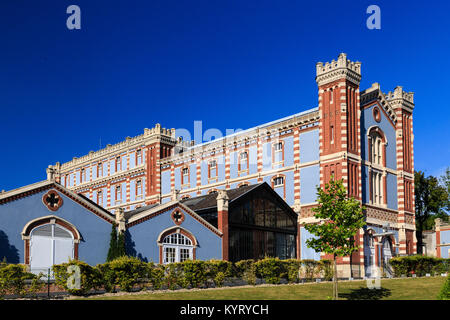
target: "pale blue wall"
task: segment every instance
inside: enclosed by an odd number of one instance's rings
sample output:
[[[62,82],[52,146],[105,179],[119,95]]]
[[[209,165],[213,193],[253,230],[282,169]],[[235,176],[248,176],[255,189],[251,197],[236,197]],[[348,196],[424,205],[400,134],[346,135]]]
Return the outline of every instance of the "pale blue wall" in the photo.
[[[190,173],[189,171],[190,177],[190,187],[193,188],[196,186],[197,182],[197,167],[195,163],[194,164],[190,164],[189,167]]]
[[[284,143],[284,166],[289,166],[293,165],[294,161],[294,155],[293,157],[294,151],[293,136],[290,136],[283,139]]]
[[[450,230],[440,231],[440,244],[450,244]],[[440,247],[441,253],[441,257],[444,258],[450,258],[449,253],[450,246],[442,246],[444,247]]]
[[[252,174],[257,173],[257,148],[256,146],[252,146],[248,148],[249,152],[249,174]]]
[[[300,202],[303,204],[312,203],[316,201],[317,197],[317,192],[316,188],[320,183],[320,170],[319,165],[314,165],[300,169]]]
[[[302,163],[319,160],[319,129],[308,131],[299,135],[300,162]]]
[[[162,195],[169,194],[171,191],[171,171],[169,167],[167,170],[161,172],[161,193]]]
[[[48,190],[33,194],[33,195],[0,205],[0,236],[0,247],[3,252],[0,252],[0,260],[6,254],[5,249],[7,244],[10,248],[9,252],[16,252],[18,260],[10,259],[9,262],[14,263],[24,263],[24,242],[21,237],[21,233],[25,225],[32,220],[41,217],[52,215],[57,216],[69,222],[75,226],[81,234],[82,240],[79,245],[79,259],[93,265],[105,262],[109,246],[109,241],[111,229],[111,224],[94,214],[90,211],[59,192],[63,199],[63,204],[60,209],[55,212],[50,211],[42,202],[42,197]]]
[[[398,208],[397,195],[397,176],[389,173],[388,172],[386,177],[387,191],[387,207],[391,209],[397,210]]]
[[[301,257],[302,260],[307,259],[320,260],[320,252],[316,252],[314,249],[307,247],[306,243],[306,239],[307,240],[315,237],[310,233],[303,227],[301,227],[300,230],[301,243],[301,247],[300,251]]]
[[[130,159],[129,165],[130,163],[130,169],[133,169],[135,167],[136,161],[136,156],[134,152],[129,155]]]
[[[131,242],[134,243],[135,255],[142,259],[159,263],[159,248],[157,244],[157,239],[160,233],[166,229],[176,226],[170,216],[173,210],[173,208],[149,220],[143,222],[128,229]],[[193,234],[196,238],[198,242],[198,246],[196,250],[196,259],[201,260],[218,259],[222,259],[222,242],[221,238],[200,223],[183,210],[185,216],[185,220],[180,226]]]

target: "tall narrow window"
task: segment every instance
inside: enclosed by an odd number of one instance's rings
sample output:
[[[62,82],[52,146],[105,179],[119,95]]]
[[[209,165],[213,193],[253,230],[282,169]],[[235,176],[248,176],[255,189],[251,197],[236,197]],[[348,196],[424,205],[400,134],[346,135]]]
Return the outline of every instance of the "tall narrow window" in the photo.
[[[187,167],[183,168],[182,169],[182,185],[185,185],[189,183],[189,168]]]
[[[284,152],[283,148],[284,146],[283,142],[280,141],[273,144],[273,160],[272,158],[273,164],[279,164],[283,162],[284,160]]]
[[[142,150],[140,149],[139,148],[136,152],[136,165],[138,165],[142,164]]]
[[[97,168],[97,177],[99,178],[103,176],[103,167],[102,163],[98,163]]]
[[[371,176],[371,181],[372,195],[371,199],[373,204],[380,205],[382,206],[384,197],[383,192],[384,191],[383,178],[381,173],[376,171],[372,171]]]
[[[243,152],[239,154],[239,160],[238,171],[244,171],[248,169],[248,154],[247,152]]]
[[[86,173],[84,167],[82,170],[81,168],[81,173],[80,177],[81,175],[80,179],[80,183],[82,183],[86,181]]]
[[[136,198],[138,199],[142,198],[142,180],[137,180],[136,183]]]
[[[333,89],[330,89],[329,94],[330,99],[330,103],[333,103]]]
[[[331,125],[330,130],[330,137],[331,135],[330,143],[333,144],[334,144],[334,138],[335,134],[334,131],[334,127],[335,126]]]
[[[116,160],[116,172],[121,171],[121,157],[117,157]]]
[[[209,178],[216,178],[217,176],[217,164],[216,160],[213,160],[209,162]]]
[[[119,185],[115,187],[115,201],[116,199],[115,203],[117,204],[121,203],[122,199],[122,193],[121,186]]]
[[[103,193],[102,191],[98,191],[97,194],[97,204],[101,205],[102,207],[103,203]]]

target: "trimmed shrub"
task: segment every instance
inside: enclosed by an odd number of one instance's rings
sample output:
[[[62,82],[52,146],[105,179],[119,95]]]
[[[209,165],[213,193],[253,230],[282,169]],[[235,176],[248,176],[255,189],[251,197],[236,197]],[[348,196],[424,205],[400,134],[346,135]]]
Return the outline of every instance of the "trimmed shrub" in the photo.
[[[282,261],[278,258],[265,258],[262,260],[260,260],[255,263],[256,271],[256,275],[264,279],[266,283],[275,284],[279,284],[281,279],[282,275],[285,274]]]
[[[164,274],[167,287],[172,290],[175,290],[178,286],[182,287],[186,284],[185,283],[183,279],[183,268],[182,263],[170,263],[165,266],[165,274]]]
[[[197,260],[195,261],[191,260],[187,260],[181,263],[182,273],[182,281],[179,283],[185,288],[197,288],[205,284],[207,279],[206,269],[206,265],[205,261]]]
[[[233,277],[233,265],[230,261],[216,260],[211,260],[206,262],[207,276],[207,279],[213,281],[216,287],[220,287],[223,286],[224,282],[227,277]]]
[[[147,274],[148,280],[152,286],[152,290],[157,290],[161,288],[164,283],[165,279],[165,269],[164,265],[156,265],[152,262],[149,262],[147,266]]]
[[[409,276],[413,274],[417,274],[419,276],[423,276],[428,273],[431,274],[439,274],[444,273],[449,271],[449,259],[445,259],[433,257],[419,255],[410,256],[396,257],[392,258],[389,262],[393,269],[396,277],[397,276],[405,275]]]
[[[73,295],[84,295],[94,288],[98,288],[102,283],[100,272],[95,268],[84,262],[76,260],[69,260],[69,262],[57,265],[53,265],[52,269],[55,277],[55,283],[66,290]],[[79,279],[79,284],[77,279],[77,278]]]
[[[332,260],[325,259],[323,260],[317,261],[321,277],[323,277],[325,281],[331,281],[333,278],[334,273],[333,262]]]
[[[27,272],[25,265],[16,264],[12,264],[2,263],[0,266],[0,298],[7,294],[13,294],[21,296],[28,294],[33,293],[44,287],[44,283],[38,280],[44,275],[41,274],[37,275]],[[31,280],[31,285],[29,286],[26,285],[27,280]]]
[[[284,276],[290,284],[291,283],[298,283],[300,279],[301,273],[301,264],[300,260],[292,259],[288,259],[286,260],[282,260],[283,265],[284,265],[283,269],[285,270]]]
[[[256,285],[256,278],[257,280],[255,262],[252,258],[247,260],[242,260],[235,263],[236,270],[235,268],[235,270],[237,277],[241,278],[249,284],[254,285]]]
[[[310,259],[304,259],[306,260],[301,260],[301,262],[303,273],[303,277],[308,281],[313,281],[316,275],[319,270],[318,266],[318,262],[314,260]]]
[[[97,269],[100,271],[105,289],[109,292],[114,292],[117,286],[119,286],[121,290],[127,291],[127,292],[131,291],[136,284],[140,283],[143,279],[148,277],[148,267],[146,263],[136,258],[132,257],[123,256],[101,265],[97,265]]]
[[[442,287],[440,292],[437,298],[440,300],[450,300],[450,275],[448,275],[446,280],[443,286]]]

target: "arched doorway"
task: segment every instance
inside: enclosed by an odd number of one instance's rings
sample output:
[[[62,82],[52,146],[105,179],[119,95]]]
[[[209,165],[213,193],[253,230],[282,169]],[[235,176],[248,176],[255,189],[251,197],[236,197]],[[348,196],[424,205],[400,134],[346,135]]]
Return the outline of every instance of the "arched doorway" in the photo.
[[[80,238],[79,233],[73,225],[57,217],[51,216],[37,219],[30,222],[26,225],[21,235],[25,241],[25,263],[29,265],[31,272],[37,274],[41,272],[47,274],[53,265],[67,262],[71,259],[78,259],[78,245]]]

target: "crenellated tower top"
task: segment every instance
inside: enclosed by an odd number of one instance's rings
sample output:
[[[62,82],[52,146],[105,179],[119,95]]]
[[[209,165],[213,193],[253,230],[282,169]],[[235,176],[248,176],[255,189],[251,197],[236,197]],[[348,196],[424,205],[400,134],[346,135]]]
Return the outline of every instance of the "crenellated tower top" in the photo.
[[[353,62],[347,59],[347,54],[341,53],[338,57],[337,61],[333,60],[324,64],[321,62],[316,63],[316,81],[319,86],[338,80],[345,78],[358,86],[361,79],[361,62]]]

